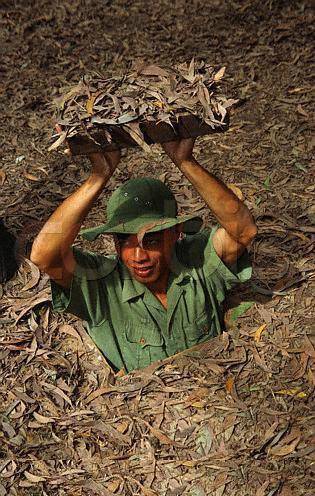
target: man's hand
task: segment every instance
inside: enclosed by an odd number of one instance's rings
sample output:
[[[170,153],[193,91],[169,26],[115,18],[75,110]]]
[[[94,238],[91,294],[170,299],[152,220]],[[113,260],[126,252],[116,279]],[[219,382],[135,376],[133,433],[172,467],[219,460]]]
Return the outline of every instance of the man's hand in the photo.
[[[181,164],[187,161],[193,161],[193,150],[195,139],[193,138],[186,138],[188,139],[183,139],[176,141],[167,142],[161,144],[162,147],[168,156],[169,156],[176,166],[180,167]]]
[[[89,155],[92,166],[91,175],[101,176],[106,179],[112,175],[119,163],[121,156],[120,150],[114,150],[116,151],[106,152],[93,153]]]
[[[108,179],[108,177],[112,175],[119,163],[121,156],[120,150],[115,150],[110,152],[99,152],[93,153],[88,156],[92,165],[91,175],[97,176],[101,176],[103,178]],[[62,129],[59,124],[56,124],[55,129],[60,134],[62,133]],[[71,155],[70,149],[68,145],[67,154]]]

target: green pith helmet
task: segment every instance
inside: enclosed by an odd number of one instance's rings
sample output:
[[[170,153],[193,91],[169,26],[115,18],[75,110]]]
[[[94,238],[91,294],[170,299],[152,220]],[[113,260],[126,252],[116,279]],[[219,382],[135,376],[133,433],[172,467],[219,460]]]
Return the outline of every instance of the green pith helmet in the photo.
[[[130,180],[126,182],[114,191],[107,204],[107,222],[97,227],[82,230],[80,233],[85,238],[91,241],[95,239],[98,235],[105,233],[110,234],[114,233],[129,234],[135,234],[144,229],[148,232],[155,232],[170,228],[178,224],[183,223],[183,232],[190,234],[198,232],[202,224],[202,218],[193,215],[177,216],[177,204],[174,196],[171,191],[162,181],[148,177],[143,177]]]

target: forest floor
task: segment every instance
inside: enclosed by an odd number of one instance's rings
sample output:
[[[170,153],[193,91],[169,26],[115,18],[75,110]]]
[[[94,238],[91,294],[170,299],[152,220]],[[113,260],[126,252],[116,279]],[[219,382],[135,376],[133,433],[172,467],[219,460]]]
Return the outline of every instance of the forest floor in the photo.
[[[314,172],[311,168],[314,143],[311,132],[311,116],[315,106],[312,85],[312,34],[314,19],[310,1],[173,0],[137,0],[1,1],[1,89],[3,117],[0,122],[0,152],[1,216],[18,238],[19,251],[27,254],[35,235],[49,215],[86,177],[89,163],[83,158],[71,159],[61,151],[48,153],[54,122],[51,101],[84,74],[94,71],[107,75],[126,72],[135,60],[166,64],[203,59],[217,67],[226,66],[225,89],[228,95],[240,99],[227,133],[198,138],[195,155],[206,168],[241,190],[260,230],[252,248],[253,278],[237,296],[247,310],[215,341],[206,352],[188,354],[117,379],[87,337],[81,322],[73,317],[56,315],[50,307],[49,281],[25,258],[16,277],[1,288],[0,347],[0,496],[73,495],[134,495],[295,496],[315,494],[312,470],[312,403],[315,381],[311,367],[315,352],[310,330],[314,319]],[[106,197],[123,181],[142,174],[163,178],[173,189],[182,213],[197,211],[209,224],[214,221],[194,190],[156,146],[148,156],[140,149],[128,151],[102,197],[88,216],[87,227],[104,221]],[[112,249],[111,242],[104,237],[86,248],[106,252]],[[235,299],[229,298],[227,306],[236,306]]]

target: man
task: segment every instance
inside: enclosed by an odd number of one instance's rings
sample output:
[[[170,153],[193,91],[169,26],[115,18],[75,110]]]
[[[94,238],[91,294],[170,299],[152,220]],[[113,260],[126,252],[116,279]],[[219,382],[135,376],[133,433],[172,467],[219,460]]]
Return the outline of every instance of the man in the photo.
[[[83,230],[82,235],[91,240],[103,233],[113,233],[117,256],[103,256],[73,248],[73,243],[85,218],[119,163],[120,157],[119,151],[91,155],[92,171],[84,184],[61,204],[46,223],[33,244],[31,260],[51,277],[54,308],[58,311],[67,311],[85,320],[90,335],[115,370],[123,369],[127,371],[143,367],[219,334],[222,328],[220,305],[228,289],[251,276],[246,249],[256,234],[256,226],[248,209],[221,181],[202,167],[193,156],[194,139],[185,139],[162,145],[163,149],[191,183],[212,211],[221,227],[214,229],[210,235],[207,231],[198,232],[201,226],[201,219],[194,216],[178,217],[176,203],[171,191],[161,182],[150,178],[134,179],[125,183],[114,192],[107,206],[107,223],[99,227]]]

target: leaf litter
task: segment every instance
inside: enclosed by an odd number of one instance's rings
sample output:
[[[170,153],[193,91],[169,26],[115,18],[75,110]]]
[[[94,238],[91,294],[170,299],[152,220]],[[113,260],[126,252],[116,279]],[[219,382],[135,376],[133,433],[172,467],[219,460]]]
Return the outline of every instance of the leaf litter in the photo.
[[[149,151],[141,126],[142,123],[166,123],[173,128],[180,118],[191,114],[199,119],[200,123],[204,122],[212,129],[227,127],[226,117],[228,110],[237,100],[227,98],[218,91],[218,82],[224,77],[225,67],[218,70],[203,61],[199,62],[192,59],[190,64],[185,63],[179,64],[174,67],[162,67],[140,63],[134,64],[133,73],[108,77],[85,75],[78,84],[63,95],[55,99],[54,104],[57,109],[56,120],[63,131],[59,135],[58,139],[49,147],[49,151],[56,150],[66,139],[70,140],[74,136],[82,134],[89,135],[92,140],[96,140],[90,134],[98,128],[104,129],[109,144],[115,141],[114,128],[121,127],[138,144]]]
[[[59,316],[50,311],[48,282],[26,261],[15,278],[1,288],[0,345],[1,384],[0,389],[0,494],[12,496],[122,494],[196,495],[301,496],[313,494],[313,446],[314,346],[310,330],[313,321],[314,239],[311,210],[314,191],[309,163],[312,154],[309,116],[312,108],[310,32],[313,20],[308,3],[210,2],[191,1],[189,17],[184,2],[176,2],[176,8],[162,2],[147,2],[145,11],[137,0],[127,12],[123,0],[114,1],[104,15],[104,3],[94,0],[82,3],[36,1],[33,6],[4,7],[3,34],[5,50],[2,64],[4,71],[5,118],[0,125],[4,140],[1,152],[2,216],[19,238],[19,248],[26,251],[47,215],[85,178],[86,166],[82,161],[74,163],[58,151],[47,160],[48,135],[52,126],[49,101],[63,94],[66,86],[77,83],[80,74],[93,70],[114,76],[129,73],[133,59],[146,57],[145,66],[169,67],[191,59],[215,61],[216,67],[228,66],[221,85],[227,84],[233,98],[241,100],[232,112],[230,130],[223,135],[204,136],[196,142],[196,155],[205,166],[221,176],[249,205],[258,221],[259,234],[252,248],[254,267],[253,284],[229,296],[229,305],[235,308],[241,303],[247,302],[235,321],[227,322],[227,332],[200,351],[191,351],[126,376],[114,376],[88,338],[81,322],[70,316]],[[148,157],[135,148],[109,183],[106,198],[117,185],[135,174],[159,176],[174,189],[182,215],[197,211],[210,225],[213,220],[186,180],[160,153]],[[96,225],[103,222],[103,206],[99,201],[87,221]],[[93,250],[107,252],[112,248],[105,238],[94,243]],[[117,37],[117,19],[126,26]],[[85,113],[92,112],[96,102],[91,99]]]

